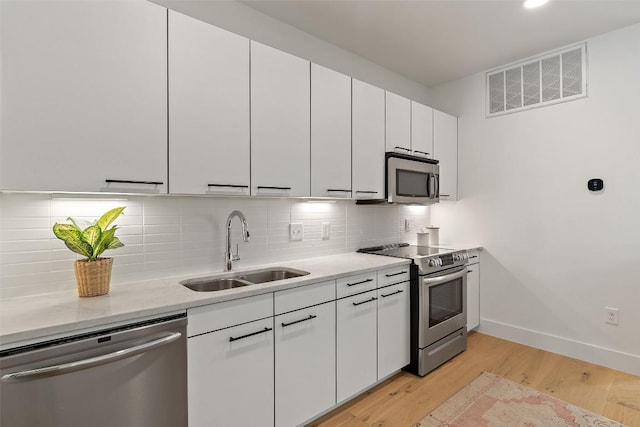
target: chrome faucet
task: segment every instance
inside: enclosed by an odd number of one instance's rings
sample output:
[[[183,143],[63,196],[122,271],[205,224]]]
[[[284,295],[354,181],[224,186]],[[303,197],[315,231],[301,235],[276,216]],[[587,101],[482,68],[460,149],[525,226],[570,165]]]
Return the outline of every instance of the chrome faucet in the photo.
[[[238,245],[237,245],[235,255],[232,251],[231,246],[231,223],[233,218],[237,217],[240,219],[242,227],[243,241],[248,243],[250,236],[247,227],[247,223],[246,218],[243,213],[237,210],[235,210],[230,213],[228,217],[226,226],[227,230],[226,244],[225,261],[225,271],[231,271],[233,266],[233,261],[237,261],[240,260],[238,249]]]

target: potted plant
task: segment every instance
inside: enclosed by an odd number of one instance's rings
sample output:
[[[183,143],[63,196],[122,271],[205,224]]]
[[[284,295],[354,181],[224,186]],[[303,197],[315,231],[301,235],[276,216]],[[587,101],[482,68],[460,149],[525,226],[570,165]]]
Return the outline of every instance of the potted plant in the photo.
[[[118,248],[124,245],[115,235],[118,226],[108,227],[123,213],[124,207],[119,207],[108,211],[95,221],[83,229],[77,224],[81,223],[68,216],[69,224],[54,224],[53,231],[56,237],[64,241],[66,246],[72,251],[87,258],[76,260],[74,264],[79,297],[87,297],[107,294],[109,290],[113,258],[99,257],[105,250]]]

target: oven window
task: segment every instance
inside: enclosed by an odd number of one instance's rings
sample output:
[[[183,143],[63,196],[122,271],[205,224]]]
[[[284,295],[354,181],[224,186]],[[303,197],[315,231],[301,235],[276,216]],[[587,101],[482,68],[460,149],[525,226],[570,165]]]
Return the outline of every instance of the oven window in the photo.
[[[429,287],[429,328],[437,325],[463,312],[463,282],[461,278],[438,285]]]
[[[419,197],[428,197],[428,180],[429,174],[425,172],[419,172],[410,170],[396,169],[396,193],[398,196]]]

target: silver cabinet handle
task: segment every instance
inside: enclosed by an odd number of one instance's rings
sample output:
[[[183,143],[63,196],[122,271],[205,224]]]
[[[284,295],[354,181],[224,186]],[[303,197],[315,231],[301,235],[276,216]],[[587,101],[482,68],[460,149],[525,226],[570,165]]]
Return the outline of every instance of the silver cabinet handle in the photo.
[[[464,277],[467,272],[467,268],[465,267],[453,273],[442,276],[435,277],[431,278],[424,278],[423,281],[424,284],[432,284],[450,281],[453,280]]]
[[[144,353],[173,342],[183,335],[179,332],[175,332],[150,342],[116,351],[111,353],[78,361],[24,371],[7,374],[0,378],[1,381],[16,383],[42,378],[60,375],[67,373],[90,368],[110,363]]]

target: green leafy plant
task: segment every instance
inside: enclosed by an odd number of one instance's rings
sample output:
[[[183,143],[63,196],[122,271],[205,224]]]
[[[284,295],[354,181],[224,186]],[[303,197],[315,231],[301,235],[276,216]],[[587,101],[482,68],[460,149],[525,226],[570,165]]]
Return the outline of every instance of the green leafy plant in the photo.
[[[107,212],[94,222],[90,224],[84,229],[79,226],[80,222],[68,216],[67,220],[72,224],[54,224],[53,231],[56,237],[64,241],[67,247],[72,251],[88,258],[88,261],[96,261],[105,250],[118,248],[124,245],[115,235],[118,226],[108,227],[123,213],[124,207],[118,207]]]

